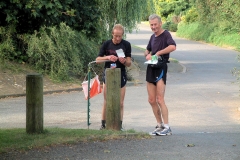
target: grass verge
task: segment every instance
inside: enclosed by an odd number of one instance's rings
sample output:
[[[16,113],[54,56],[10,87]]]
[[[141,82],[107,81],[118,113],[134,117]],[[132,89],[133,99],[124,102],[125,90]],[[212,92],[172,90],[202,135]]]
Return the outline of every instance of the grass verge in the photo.
[[[207,25],[207,26],[198,22],[196,22],[194,23],[187,24],[183,23],[179,23],[177,32],[176,33],[177,36],[182,37],[193,40],[206,42],[207,43],[216,45],[222,47],[232,49],[238,51],[240,51],[240,37],[239,35],[240,33],[235,32],[235,33],[224,31],[219,27],[216,27],[216,25],[212,24]]]
[[[133,130],[122,131],[102,130],[73,129],[53,128],[48,128],[44,130],[42,134],[27,134],[25,128],[17,128],[15,129],[0,129],[0,153],[4,153],[12,151],[25,151],[36,148],[41,148],[47,146],[55,146],[65,144],[73,144],[81,142],[103,141],[124,138],[150,138],[149,134],[137,132]]]

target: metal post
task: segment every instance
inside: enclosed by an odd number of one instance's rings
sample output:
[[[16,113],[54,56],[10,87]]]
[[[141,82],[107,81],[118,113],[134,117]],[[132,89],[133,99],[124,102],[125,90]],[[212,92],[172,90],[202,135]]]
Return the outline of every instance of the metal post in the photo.
[[[105,61],[93,61],[88,64],[88,95],[87,102],[88,100],[87,105],[87,120],[88,130],[90,125],[91,124],[90,121],[90,88],[91,74],[91,64],[95,63],[99,63],[108,62],[108,60],[103,60]]]
[[[87,100],[88,98],[87,106],[88,104],[87,113],[87,120],[88,130],[91,123],[90,122],[90,86],[91,76],[90,65],[88,68],[88,96]]]

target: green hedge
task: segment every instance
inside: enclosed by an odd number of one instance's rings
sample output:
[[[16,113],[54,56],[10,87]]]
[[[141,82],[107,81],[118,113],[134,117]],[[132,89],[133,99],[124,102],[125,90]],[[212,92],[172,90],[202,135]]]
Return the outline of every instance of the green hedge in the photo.
[[[87,71],[88,67],[88,63],[92,61],[96,58],[98,52],[98,48],[96,43],[90,41],[82,34],[78,32],[73,30],[62,22],[59,29],[56,27],[42,27],[40,31],[31,36],[28,42],[28,48],[27,53],[29,57],[29,61],[28,62],[41,72],[49,75],[54,79],[62,81],[69,80],[73,76],[84,76]]]

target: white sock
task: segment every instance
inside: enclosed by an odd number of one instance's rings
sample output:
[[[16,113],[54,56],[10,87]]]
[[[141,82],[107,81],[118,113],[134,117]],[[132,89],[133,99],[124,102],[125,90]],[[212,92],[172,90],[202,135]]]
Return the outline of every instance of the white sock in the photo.
[[[164,127],[168,129],[169,129],[169,124],[164,124]]]
[[[156,124],[160,127],[164,126],[163,122],[159,123]]]
[[[161,126],[164,127],[164,123],[162,122],[161,121]]]

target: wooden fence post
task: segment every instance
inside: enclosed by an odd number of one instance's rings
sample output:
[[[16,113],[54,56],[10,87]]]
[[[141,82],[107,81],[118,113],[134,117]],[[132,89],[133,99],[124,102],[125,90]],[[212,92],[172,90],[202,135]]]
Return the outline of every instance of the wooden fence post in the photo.
[[[37,73],[32,73],[34,74],[28,74],[26,77],[26,132],[30,134],[33,133],[42,133],[43,131],[43,80],[42,75]]]
[[[121,125],[120,109],[120,98],[121,72],[120,68],[113,68],[115,69],[110,68],[108,69],[106,69],[106,108],[106,128],[108,129],[115,130],[119,130],[121,129]]]

